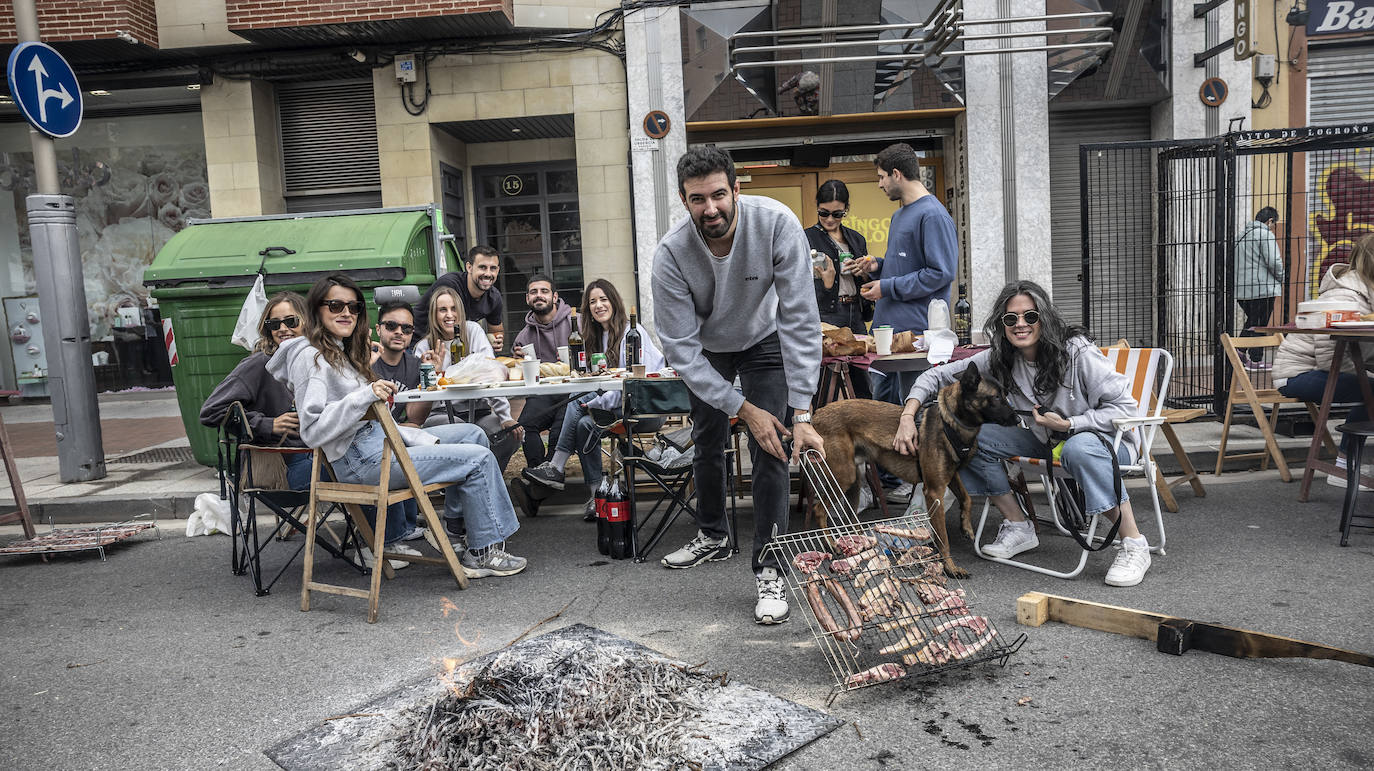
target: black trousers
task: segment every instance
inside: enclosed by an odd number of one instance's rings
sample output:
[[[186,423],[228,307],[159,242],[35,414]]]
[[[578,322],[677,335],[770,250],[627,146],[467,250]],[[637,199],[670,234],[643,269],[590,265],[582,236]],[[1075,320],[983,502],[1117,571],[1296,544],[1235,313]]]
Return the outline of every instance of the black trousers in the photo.
[[[727,535],[725,476],[725,452],[730,433],[730,417],[691,394],[692,435],[695,446],[693,469],[697,492],[697,525],[708,537],[721,538]],[[789,423],[786,382],[778,337],[775,333],[745,351],[722,353],[706,351],[705,356],[713,368],[730,383],[739,376],[746,401],[772,414],[785,424]],[[763,550],[771,540],[775,528],[779,535],[788,531],[788,495],[790,481],[788,463],[762,450],[752,436],[748,443],[752,465],[752,492],[755,535],[752,565],[756,573],[763,567],[780,568],[776,558],[763,559]]]
[[[1272,313],[1275,297],[1264,297],[1253,299],[1237,301],[1245,316],[1244,327],[1241,332],[1240,337],[1255,336],[1261,335],[1252,328],[1268,325]],[[1252,361],[1262,361],[1264,353],[1262,348],[1247,349],[1247,354]]]
[[[519,419],[525,430],[522,447],[527,466],[533,468],[551,457],[551,448],[556,447],[562,424],[566,405],[553,406],[565,401],[563,397],[551,396],[536,396],[527,398]],[[547,450],[540,435],[545,429],[549,432]]]

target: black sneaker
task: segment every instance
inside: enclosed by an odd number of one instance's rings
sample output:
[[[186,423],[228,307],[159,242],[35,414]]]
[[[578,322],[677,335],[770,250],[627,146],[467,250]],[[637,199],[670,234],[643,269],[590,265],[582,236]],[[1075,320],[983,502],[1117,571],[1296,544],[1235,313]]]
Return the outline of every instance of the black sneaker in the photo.
[[[514,478],[507,482],[508,493],[512,502],[525,517],[537,517],[539,508],[537,502],[533,501],[530,497],[526,482],[522,479]]]
[[[557,469],[549,462],[545,462],[534,468],[525,468],[522,472],[523,477],[533,483],[561,491],[565,488],[565,473]]]

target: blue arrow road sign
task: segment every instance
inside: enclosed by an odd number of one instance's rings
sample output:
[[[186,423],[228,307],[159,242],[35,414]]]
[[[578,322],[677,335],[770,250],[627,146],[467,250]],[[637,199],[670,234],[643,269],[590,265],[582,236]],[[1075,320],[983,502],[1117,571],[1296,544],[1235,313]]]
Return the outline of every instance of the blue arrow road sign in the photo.
[[[7,78],[11,95],[25,117],[36,129],[56,138],[70,137],[80,126],[83,108],[82,94],[74,71],[57,51],[41,42],[24,42],[14,48],[8,59]]]

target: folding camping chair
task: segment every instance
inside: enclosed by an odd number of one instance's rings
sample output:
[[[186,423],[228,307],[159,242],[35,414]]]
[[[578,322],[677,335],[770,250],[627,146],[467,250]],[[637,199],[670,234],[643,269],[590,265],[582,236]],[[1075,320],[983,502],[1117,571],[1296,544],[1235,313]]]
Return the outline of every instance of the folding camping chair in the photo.
[[[252,574],[256,596],[266,596],[304,548],[301,542],[267,583],[263,583],[261,560],[265,548],[275,540],[284,540],[291,530],[306,534],[310,526],[302,520],[306,515],[310,491],[295,491],[287,487],[283,455],[291,453],[311,453],[310,448],[255,445],[244,407],[240,402],[232,402],[221,423],[219,433],[218,461],[221,498],[229,500],[232,527],[231,540],[231,570],[234,575]],[[360,559],[350,559],[346,553],[351,547],[356,553],[358,544],[357,531],[345,517],[343,537],[331,540],[323,536],[334,532],[324,527],[318,544],[333,556],[346,562],[361,573],[367,572]],[[259,504],[277,517],[277,525],[263,535],[258,529]],[[314,514],[321,523],[340,508],[332,506]]]
[[[666,418],[689,415],[691,410],[689,392],[684,382],[677,379],[631,378],[624,381],[622,408],[624,417],[615,424],[606,428],[615,438],[614,446],[624,472],[630,513],[631,555],[636,562],[643,562],[683,512],[695,515],[694,500],[696,496],[692,473],[695,448],[690,444],[690,429],[681,429],[668,435],[657,434]],[[727,521],[727,532],[732,552],[738,552],[734,484],[734,446],[731,442],[727,447],[725,461],[726,476],[725,485],[730,511]],[[638,514],[636,488],[637,472],[642,472],[662,493],[644,517]],[[678,451],[677,456],[665,464],[646,454],[637,439],[652,434],[662,444]],[[647,541],[641,546],[640,532],[654,521],[655,514],[659,517]]]
[[[1148,481],[1158,536],[1150,551],[1163,555],[1166,537],[1157,479],[1158,471],[1151,453],[1154,439],[1164,421],[1163,409],[1174,362],[1168,351],[1160,348],[1112,348],[1102,349],[1116,370],[1124,375],[1130,383],[1131,394],[1137,405],[1137,414],[1113,421],[1116,429],[1111,442],[1114,451],[1127,431],[1136,431],[1139,439],[1139,457],[1135,463],[1119,465],[1123,476],[1132,473],[1142,473]],[[1056,501],[1056,494],[1043,458],[1012,457],[1006,461],[1010,475],[1012,471],[1039,476],[1049,499],[1050,521],[1063,535],[1072,535]],[[997,558],[984,553],[980,545],[991,505],[990,499],[986,499],[974,537],[974,551],[981,558],[1061,578],[1074,578],[1083,571],[1090,551],[1082,549],[1076,566],[1070,571],[1058,571],[1014,559]],[[1102,542],[1096,531],[1101,516],[1092,517],[1083,539],[1094,546]],[[1055,475],[1067,476],[1059,461],[1052,461]]]

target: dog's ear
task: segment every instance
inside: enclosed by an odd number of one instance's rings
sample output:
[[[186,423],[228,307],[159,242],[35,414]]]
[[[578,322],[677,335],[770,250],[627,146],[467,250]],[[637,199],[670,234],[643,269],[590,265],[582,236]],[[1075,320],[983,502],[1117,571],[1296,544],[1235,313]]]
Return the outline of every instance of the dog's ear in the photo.
[[[960,376],[960,384],[962,389],[966,392],[971,392],[977,389],[982,379],[981,374],[975,365],[970,364]]]

